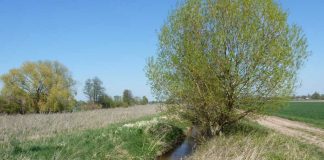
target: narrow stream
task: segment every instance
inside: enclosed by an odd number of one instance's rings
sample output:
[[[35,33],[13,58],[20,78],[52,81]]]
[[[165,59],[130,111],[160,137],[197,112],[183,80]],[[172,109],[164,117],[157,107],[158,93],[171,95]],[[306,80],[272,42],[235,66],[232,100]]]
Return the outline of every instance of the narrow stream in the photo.
[[[181,160],[185,158],[186,157],[190,156],[190,155],[194,150],[196,146],[196,142],[195,142],[194,138],[196,134],[196,129],[194,128],[192,129],[190,129],[187,135],[187,136],[183,142],[178,146],[169,152],[157,158],[156,160]]]

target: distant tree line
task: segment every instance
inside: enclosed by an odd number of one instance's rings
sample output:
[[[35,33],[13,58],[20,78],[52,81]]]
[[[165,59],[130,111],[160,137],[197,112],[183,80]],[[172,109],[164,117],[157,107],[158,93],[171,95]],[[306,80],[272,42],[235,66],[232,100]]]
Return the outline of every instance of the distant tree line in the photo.
[[[124,96],[116,96],[112,97],[105,93],[105,89],[103,86],[103,82],[97,77],[95,77],[91,79],[87,79],[84,88],[84,94],[88,97],[88,101],[84,103],[80,103],[84,106],[94,107],[95,105],[95,108],[103,108],[122,107],[126,107],[139,104],[144,105],[148,104],[148,100],[146,96],[141,97],[143,98],[137,97],[133,97],[132,91],[127,89],[124,90],[123,95]]]
[[[291,98],[295,99],[299,99],[310,100],[308,99],[317,100],[324,100],[324,94],[322,94],[318,92],[314,92],[313,94],[303,95],[297,96],[295,95]]]
[[[136,97],[134,98],[130,90],[125,90],[123,96],[116,96],[113,98],[106,94],[103,86],[103,82],[97,77],[89,79],[85,82],[84,93],[88,97],[88,102],[78,101],[75,98],[76,93],[75,85],[76,83],[68,69],[60,63],[55,61],[39,61],[37,62],[25,62],[20,68],[12,69],[7,73],[2,75],[0,78],[3,83],[3,86],[0,93],[0,113],[18,113],[22,114],[29,113],[44,113],[67,112],[72,111],[81,106],[92,105],[92,109],[100,108],[125,107],[137,104],[147,104],[148,100],[145,96],[141,98]]]

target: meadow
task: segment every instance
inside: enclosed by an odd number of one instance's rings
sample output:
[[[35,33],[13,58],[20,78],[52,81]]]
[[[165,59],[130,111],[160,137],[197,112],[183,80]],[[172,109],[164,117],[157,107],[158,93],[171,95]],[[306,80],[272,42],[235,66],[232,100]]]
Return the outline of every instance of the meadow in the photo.
[[[269,110],[265,111],[268,113],[267,114],[280,117],[285,118],[292,120],[304,122],[320,128],[324,128],[324,102],[289,102],[289,103],[282,107],[274,109]]]
[[[184,133],[189,125],[182,122],[168,119],[160,112],[158,105],[141,105],[125,108],[101,109],[89,111],[84,111],[69,113],[41,114],[13,115],[0,115],[0,127],[1,131],[0,152],[0,159],[152,159],[161,155],[171,149],[185,137]]]
[[[167,152],[179,144],[185,137],[190,124],[182,122],[176,119],[170,119],[162,113],[157,105],[148,105],[144,106],[137,106],[126,108],[104,109],[71,113],[43,114],[11,115],[0,115],[1,138],[0,145],[0,159],[153,159]],[[198,146],[195,152],[188,159],[256,159],[324,159],[324,153],[321,148],[312,145],[299,140],[294,137],[290,137],[269,129],[249,120],[245,119],[237,124],[227,127],[221,136],[217,136]],[[322,103],[314,102],[290,102],[288,106],[275,110],[267,111],[269,114],[310,123],[320,127],[324,119],[321,119],[323,108]]]
[[[109,124],[121,122],[139,118],[145,116],[157,113],[158,109],[158,105],[148,105],[142,106],[140,105],[127,108],[122,108],[102,109],[86,111],[67,113],[43,114],[9,115],[0,115],[0,143],[6,143],[12,139],[13,137],[18,140],[28,140],[39,139],[37,138],[56,136],[54,135],[64,133],[75,132],[90,129],[102,128],[108,126]]]
[[[4,159],[85,159],[153,159],[167,151],[180,141],[184,136],[183,129],[183,125],[169,121],[162,116],[158,115],[150,115],[131,121],[113,124],[102,128],[84,130],[82,131],[69,133],[59,134],[53,137],[46,137],[35,140],[20,141],[13,138],[9,143],[0,144],[0,156]]]

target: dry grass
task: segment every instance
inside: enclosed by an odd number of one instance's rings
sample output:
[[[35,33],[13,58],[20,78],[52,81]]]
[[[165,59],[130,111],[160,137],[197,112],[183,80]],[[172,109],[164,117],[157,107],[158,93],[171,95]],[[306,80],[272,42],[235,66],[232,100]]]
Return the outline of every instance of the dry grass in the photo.
[[[124,122],[107,125],[106,127],[91,129],[80,131],[76,131],[68,133],[58,134],[54,136],[36,139],[34,140],[18,141],[14,139],[9,142],[11,143],[0,143],[0,159],[31,159],[35,160],[52,159],[117,159],[137,159],[142,160],[154,159],[169,149],[177,143],[184,136],[181,124],[183,123],[179,122],[171,121],[159,114],[155,114],[131,120],[128,120]],[[139,109],[148,109],[146,108],[136,108]]]
[[[303,144],[297,140],[293,138],[287,137],[271,130],[262,128],[256,125],[252,125],[252,127],[248,127],[241,131],[233,132],[224,136],[214,138],[207,143],[199,147],[196,151],[192,156],[187,159],[192,160],[252,160],[275,159],[292,159],[290,160],[319,159],[324,158],[324,153],[320,151],[320,149],[310,145]]]
[[[71,113],[47,114],[39,114],[17,115],[4,115],[0,116],[0,143],[7,142],[13,138],[18,140],[35,139],[42,137],[52,136],[53,135],[64,132],[78,131],[88,129],[99,128],[107,126],[108,124],[120,122],[127,120],[135,119],[143,116],[157,113],[158,107],[155,105],[148,105],[144,106],[137,106],[126,108],[122,108],[104,109]]]

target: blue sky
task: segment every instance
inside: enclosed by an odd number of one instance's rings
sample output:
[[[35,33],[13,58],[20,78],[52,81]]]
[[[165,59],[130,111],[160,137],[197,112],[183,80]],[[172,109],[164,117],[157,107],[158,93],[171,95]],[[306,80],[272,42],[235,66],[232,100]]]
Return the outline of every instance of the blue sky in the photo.
[[[131,89],[134,95],[152,97],[143,69],[145,65],[146,58],[155,54],[157,49],[157,36],[160,28],[170,12],[177,4],[177,0],[26,0],[0,0],[0,74],[6,73],[12,68],[19,67],[24,61],[53,60],[59,61],[69,68],[77,82],[78,94],[77,99],[85,99],[82,90],[85,79],[97,76],[103,81],[109,95],[121,95],[124,89]],[[324,93],[324,20],[324,1],[318,0],[280,0],[279,2],[289,13],[289,21],[302,26],[307,37],[312,55],[306,63],[299,76],[302,83],[301,87],[297,90],[297,94],[305,94],[317,91]]]

